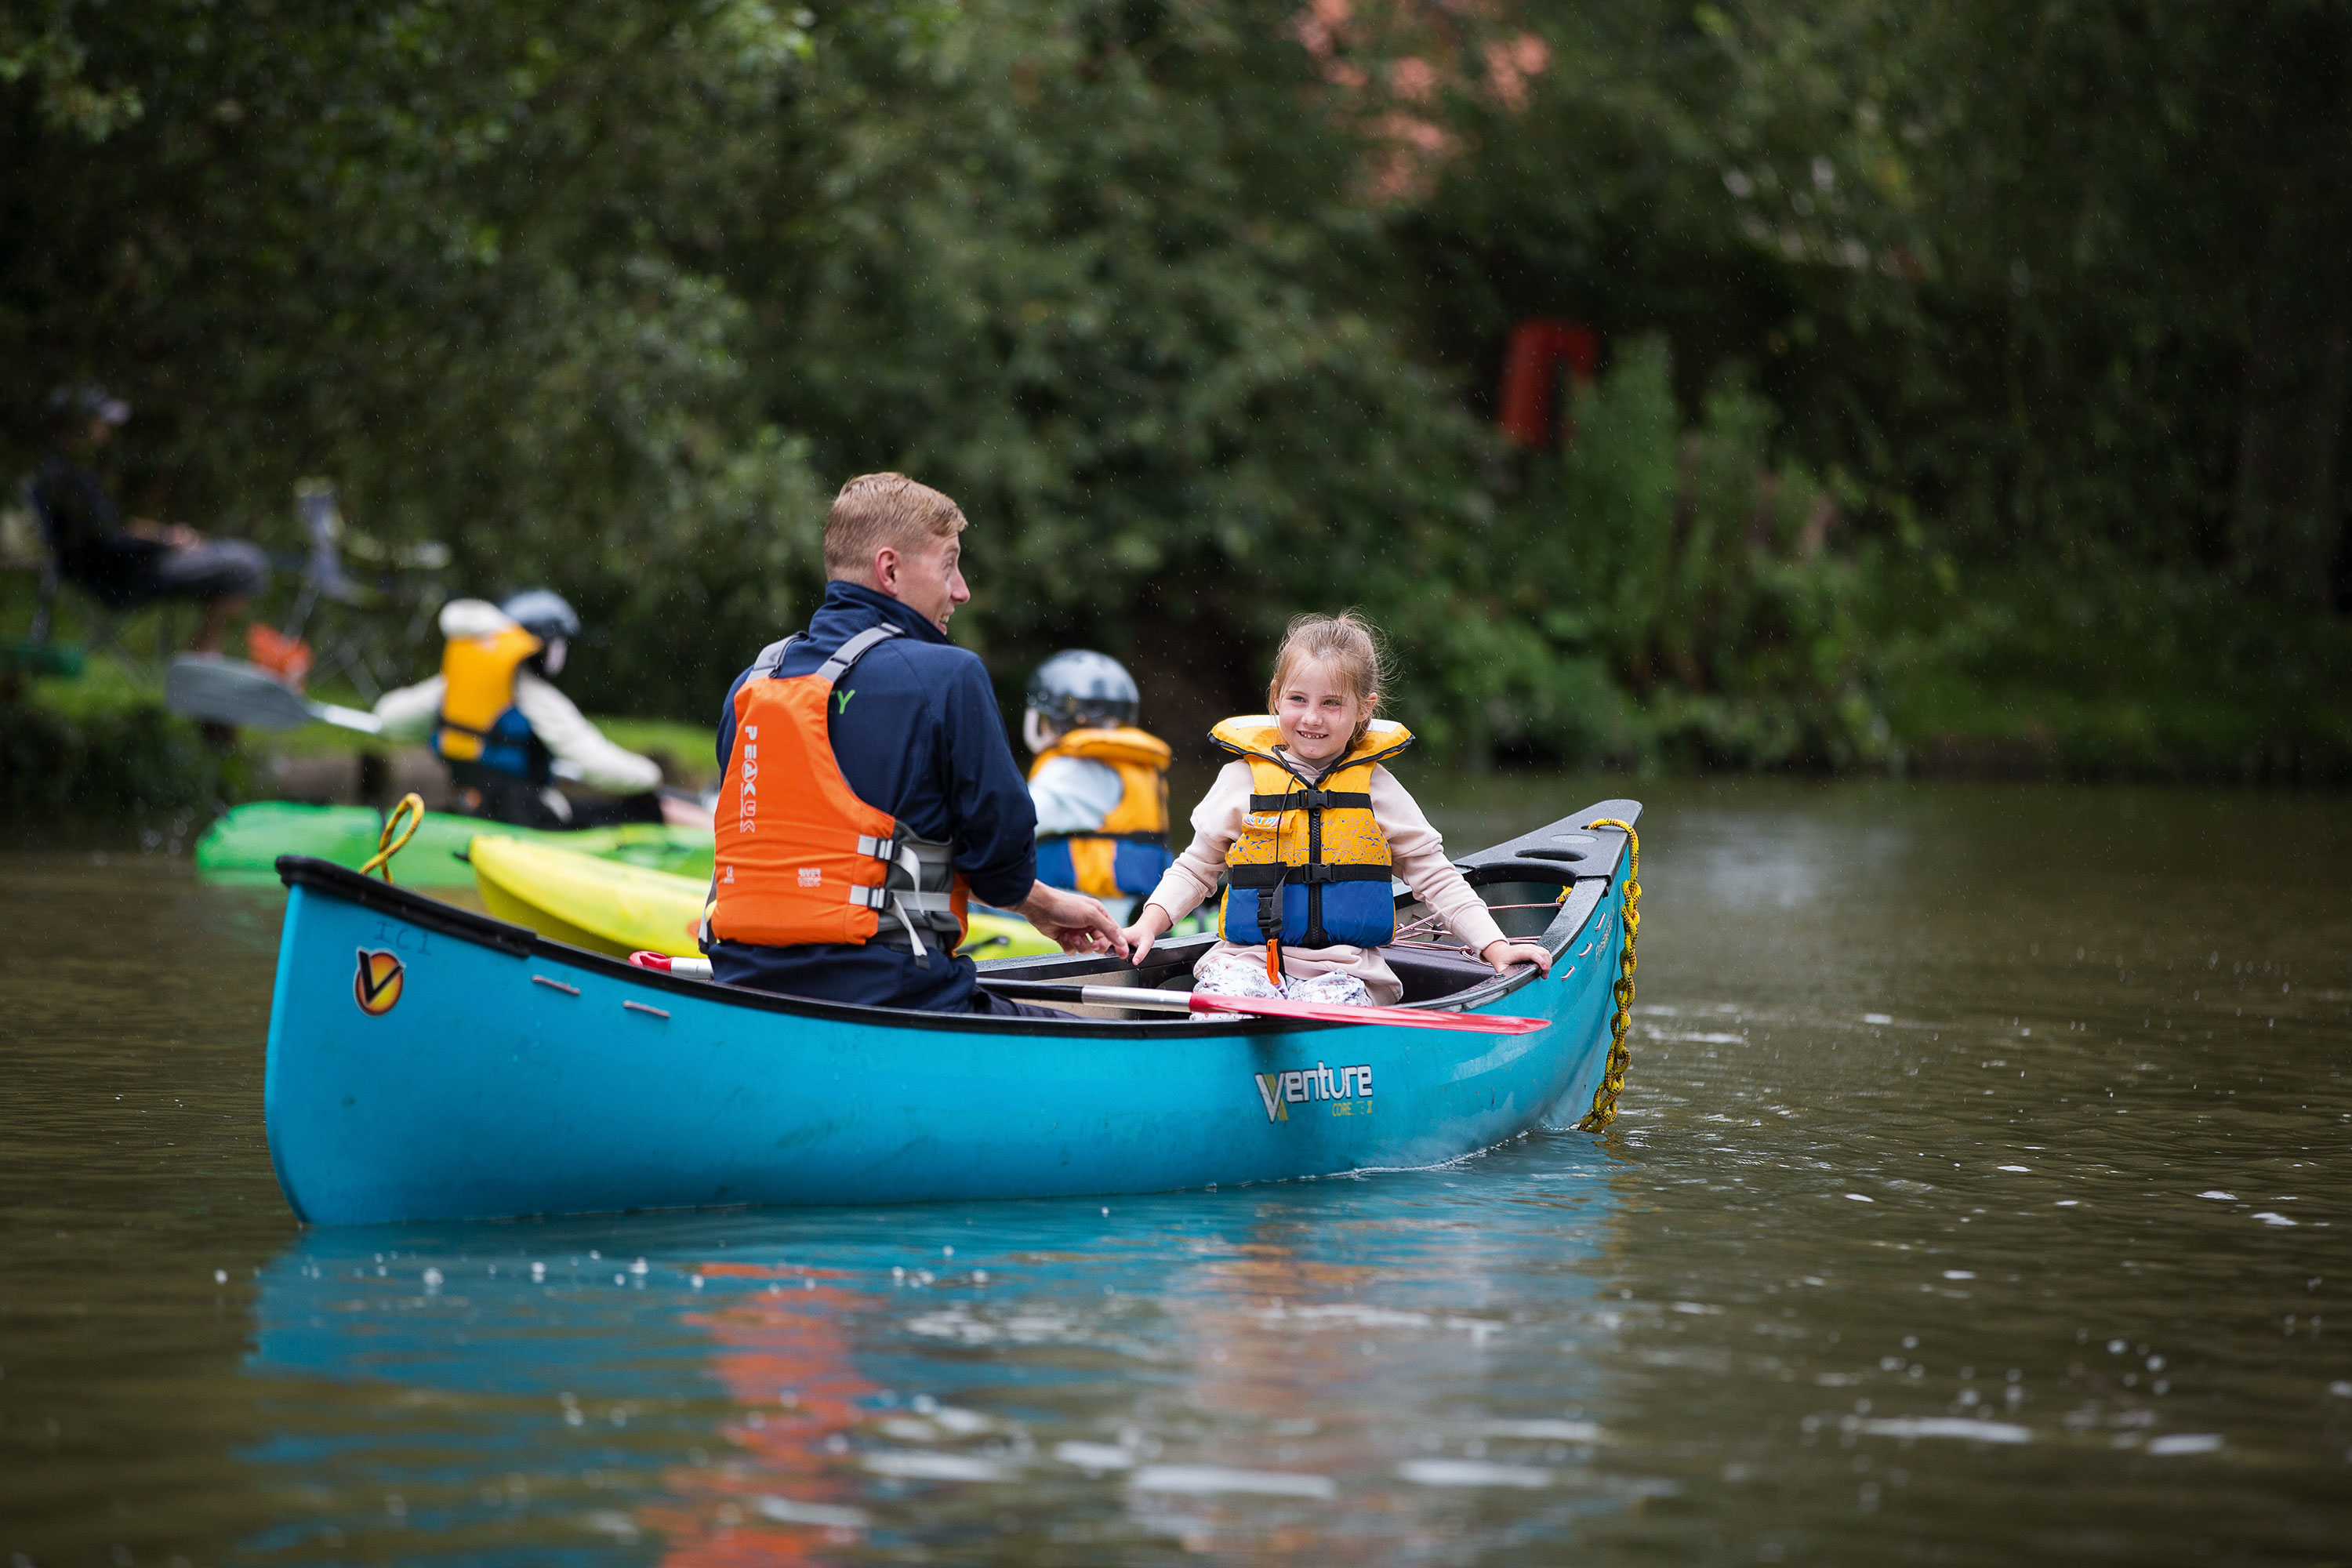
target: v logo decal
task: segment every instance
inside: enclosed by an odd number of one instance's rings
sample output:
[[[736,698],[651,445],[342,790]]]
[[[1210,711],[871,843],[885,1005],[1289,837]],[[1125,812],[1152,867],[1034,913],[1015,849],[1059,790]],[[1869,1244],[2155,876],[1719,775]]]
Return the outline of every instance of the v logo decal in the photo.
[[[355,1004],[368,1016],[380,1016],[391,1010],[400,999],[404,984],[404,967],[395,952],[386,950],[370,950],[357,949],[357,963],[352,986]]]
[[[1282,1073],[1276,1072],[1253,1075],[1270,1121],[1287,1121],[1287,1108],[1282,1093]]]

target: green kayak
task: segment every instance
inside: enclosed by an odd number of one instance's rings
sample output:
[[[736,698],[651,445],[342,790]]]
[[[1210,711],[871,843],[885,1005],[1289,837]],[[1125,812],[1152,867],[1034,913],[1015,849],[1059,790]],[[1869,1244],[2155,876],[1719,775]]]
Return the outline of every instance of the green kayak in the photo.
[[[645,824],[562,833],[533,831],[460,816],[430,813],[395,862],[394,874],[402,883],[423,888],[472,886],[474,870],[460,856],[470,841],[484,831],[699,879],[710,877],[714,842],[709,829]],[[308,855],[355,869],[376,849],[382,819],[372,808],[257,802],[233,807],[194,846],[194,862],[200,876],[211,881],[278,880],[274,863],[280,854]]]

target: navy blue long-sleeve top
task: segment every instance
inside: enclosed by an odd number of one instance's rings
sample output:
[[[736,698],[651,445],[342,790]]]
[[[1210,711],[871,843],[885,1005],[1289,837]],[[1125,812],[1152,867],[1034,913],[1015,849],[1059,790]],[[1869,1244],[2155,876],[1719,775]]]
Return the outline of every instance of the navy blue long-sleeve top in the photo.
[[[1035,818],[1027,784],[1014,758],[985,668],[976,655],[953,646],[927,617],[893,598],[859,585],[834,580],[805,633],[791,645],[777,673],[783,679],[811,675],[851,637],[878,624],[892,624],[906,633],[870,648],[844,678],[826,713],[834,754],[852,792],[923,839],[955,843],[954,861],[978,900],[1008,907],[1026,900],[1035,880]],[[878,944],[815,943],[777,948],[719,941],[710,950],[715,979],[779,993],[853,1003],[961,1012],[969,1007],[977,973],[971,960],[931,950],[929,968],[918,967],[913,954]],[[716,753],[723,773],[732,757],[737,693],[750,675],[748,668],[730,687],[719,717]]]

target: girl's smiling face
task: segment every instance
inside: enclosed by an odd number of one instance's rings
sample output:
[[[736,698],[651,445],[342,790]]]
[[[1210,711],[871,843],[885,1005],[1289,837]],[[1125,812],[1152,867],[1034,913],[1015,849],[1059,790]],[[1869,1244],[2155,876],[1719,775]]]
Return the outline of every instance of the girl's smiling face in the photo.
[[[1301,659],[1277,691],[1276,718],[1289,751],[1302,761],[1317,764],[1336,758],[1346,751],[1364,713],[1364,703],[1328,659]]]

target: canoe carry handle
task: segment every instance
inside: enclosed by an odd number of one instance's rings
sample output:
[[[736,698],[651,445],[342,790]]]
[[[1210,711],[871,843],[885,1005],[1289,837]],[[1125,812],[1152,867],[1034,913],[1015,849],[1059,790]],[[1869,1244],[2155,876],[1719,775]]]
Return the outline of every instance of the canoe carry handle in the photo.
[[[404,795],[387,816],[380,832],[377,851],[359,868],[362,876],[380,870],[387,885],[394,885],[389,862],[404,847],[421,826],[425,816],[425,806],[420,795],[413,792]],[[406,826],[401,827],[404,816]]]

